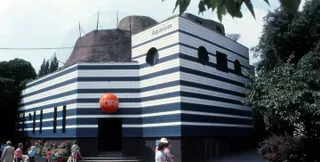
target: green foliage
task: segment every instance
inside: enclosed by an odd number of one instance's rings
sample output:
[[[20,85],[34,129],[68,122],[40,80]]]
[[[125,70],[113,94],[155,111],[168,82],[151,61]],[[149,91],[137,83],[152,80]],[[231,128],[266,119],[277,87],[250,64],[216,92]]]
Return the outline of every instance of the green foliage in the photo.
[[[0,62],[0,85],[1,83],[0,90],[0,108],[1,106],[0,112],[3,116],[0,119],[0,123],[7,123],[3,126],[3,130],[9,130],[2,133],[1,136],[7,138],[12,138],[15,125],[15,120],[17,116],[16,112],[19,102],[21,89],[23,88],[27,81],[34,79],[36,76],[34,69],[30,63],[24,60],[20,59],[15,59],[13,60]]]
[[[58,70],[59,68],[59,63],[56,57],[55,55],[51,61],[47,60],[44,59],[42,64],[38,73],[38,77],[41,77],[54,72]]]
[[[251,78],[251,82],[247,85],[251,91],[247,91],[246,103],[252,105],[253,109],[261,113],[264,118],[267,128],[272,131],[277,132],[290,132],[295,131],[308,138],[315,138],[317,135],[320,116],[320,60],[320,37],[319,33],[320,19],[316,18],[320,16],[320,2],[316,0],[307,1],[303,11],[296,16],[286,11],[278,10],[273,13],[269,13],[265,18],[265,23],[263,33],[258,46],[253,50],[260,55],[261,60],[258,64],[258,76]]]
[[[294,56],[290,61],[295,64],[305,55],[311,50],[313,49],[318,42],[320,37],[320,18],[319,20],[320,12],[320,1],[314,0],[306,1],[302,11],[296,15],[291,14],[291,13],[284,10],[279,10],[279,9],[272,13],[269,13],[264,19],[265,24],[264,25],[262,35],[260,40],[257,46],[253,48],[256,57],[260,57],[261,61],[257,65],[257,69],[258,73],[265,73],[278,66],[283,64],[288,60],[289,56],[293,55]]]
[[[59,63],[55,55],[54,57],[51,61],[49,71],[49,73],[52,73],[58,70],[59,66]]]
[[[245,5],[250,11],[255,18],[254,8],[251,2],[251,0],[200,0],[199,5],[198,3],[199,13],[203,13],[204,11],[209,10],[211,9],[212,11],[217,10],[217,14],[220,21],[222,21],[222,16],[226,15],[227,13],[231,15],[233,17],[242,18],[243,14],[242,16],[241,8],[244,2]],[[299,7],[301,0],[280,0],[281,5],[293,13],[296,13]],[[186,11],[188,7],[190,4],[191,0],[176,0],[176,5],[175,3],[174,12],[179,6],[179,10],[180,14]],[[266,3],[269,4],[269,0],[262,0]]]
[[[318,121],[320,118],[320,75],[318,66],[320,62],[320,54],[318,50],[320,46],[313,51],[303,57],[297,65],[290,63],[286,63],[276,68],[265,74],[263,74],[258,77],[252,79],[248,86],[251,90],[247,92],[246,102],[263,115],[268,128],[276,132],[283,130],[285,131],[292,127],[297,129],[296,124],[301,124],[304,128],[304,135],[312,139],[316,134],[317,130],[315,130],[319,125]]]

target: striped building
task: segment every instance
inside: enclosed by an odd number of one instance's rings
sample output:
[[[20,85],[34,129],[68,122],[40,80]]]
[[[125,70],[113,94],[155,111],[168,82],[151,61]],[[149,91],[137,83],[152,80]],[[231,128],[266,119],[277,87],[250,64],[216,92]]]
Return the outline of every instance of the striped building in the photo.
[[[132,62],[116,63],[80,63],[29,83],[23,93],[19,111],[20,117],[18,132],[32,139],[48,139],[52,140],[77,139],[84,155],[95,156],[102,151],[119,151],[125,156],[141,156],[149,162],[153,160],[155,141],[161,137],[166,137],[170,139],[174,146],[173,152],[177,161],[194,161],[193,157],[200,161],[224,152],[226,145],[232,146],[231,142],[236,138],[242,140],[251,138],[252,132],[252,115],[251,108],[243,104],[246,89],[244,83],[248,82],[247,78],[242,75],[242,71],[250,69],[248,48],[228,38],[224,34],[207,28],[196,22],[180,16],[175,16],[135,35],[132,36]],[[102,112],[99,106],[99,98],[106,92],[114,93],[119,99],[119,108],[116,113],[108,114]],[[132,146],[137,147],[141,149],[132,149]]]

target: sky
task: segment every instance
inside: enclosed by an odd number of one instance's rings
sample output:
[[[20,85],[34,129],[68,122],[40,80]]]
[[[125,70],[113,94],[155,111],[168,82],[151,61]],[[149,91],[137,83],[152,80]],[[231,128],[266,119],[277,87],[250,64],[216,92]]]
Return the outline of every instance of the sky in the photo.
[[[163,3],[162,0],[26,0],[3,0],[0,5],[0,61],[8,61],[15,58],[20,58],[31,62],[34,68],[38,71],[44,58],[49,60],[55,54],[60,62],[65,62],[72,52],[72,48],[66,49],[34,50],[5,50],[1,48],[43,48],[72,47],[80,35],[78,29],[78,21],[83,29],[82,35],[96,29],[97,13],[99,12],[100,29],[106,29],[115,28],[117,23],[117,11],[119,20],[126,16],[133,15],[141,15],[148,16],[158,21],[161,21],[177,13],[172,13],[176,0],[165,0]],[[262,0],[251,0],[255,8],[256,19],[255,20],[244,4],[242,7],[243,15],[243,19],[234,19],[229,16],[224,16],[222,22],[225,28],[227,34],[240,33],[241,37],[238,42],[250,48],[255,46],[258,42],[261,34],[263,23],[263,17],[269,12],[280,6],[278,0],[269,0],[270,7]],[[194,14],[207,19],[212,19],[218,21],[217,16],[214,12],[208,11],[203,14],[198,15],[198,6],[199,0],[192,0],[187,12]],[[252,57],[252,53],[250,53],[250,64],[254,63],[258,60]],[[302,0],[301,8],[305,0]]]

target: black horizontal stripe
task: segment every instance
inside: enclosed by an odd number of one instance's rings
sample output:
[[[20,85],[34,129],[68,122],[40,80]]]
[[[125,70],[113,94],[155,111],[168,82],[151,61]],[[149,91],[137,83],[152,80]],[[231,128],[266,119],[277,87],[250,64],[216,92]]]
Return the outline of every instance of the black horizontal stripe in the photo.
[[[113,64],[105,65],[85,65],[79,64],[78,67],[79,70],[107,70],[109,69],[114,70],[118,70],[127,69],[125,70],[139,69],[139,65],[138,64],[136,65],[129,64],[117,65],[111,65]],[[134,63],[133,61],[132,63]]]
[[[229,108],[221,107],[217,105],[210,105],[212,106],[207,105],[203,105],[200,103],[197,104],[193,103],[186,103],[182,102],[181,105],[181,110],[194,111],[196,111],[208,113],[214,113],[230,115],[235,115],[248,117],[252,117],[252,113],[251,111],[247,111],[243,110]]]
[[[206,136],[210,137],[214,136],[221,137],[241,137],[248,136],[248,137],[253,135],[253,130],[252,128],[248,128],[230,127],[224,127],[206,126],[196,126],[182,125],[181,128],[181,136],[187,137],[189,136],[193,137],[193,136],[197,137],[201,136],[206,137]]]
[[[184,122],[194,122],[207,123],[211,123],[228,124],[235,124],[248,125],[252,125],[252,121],[251,119],[247,119],[231,118],[226,117],[210,116],[201,115],[189,114],[181,114],[181,121]]]
[[[239,53],[228,48],[220,45],[216,43],[210,41],[194,34],[188,32],[180,29],[179,30],[175,30],[159,36],[144,42],[136,45],[131,48],[133,49],[138,47],[149,43],[160,39],[167,36],[174,34],[177,32],[179,32],[187,35],[198,39],[206,42],[210,44],[218,47],[228,51],[232,53],[233,54],[237,55],[247,60],[249,60],[249,58],[240,54]],[[133,60],[146,55],[146,54],[147,53],[136,56],[132,58]]]
[[[26,85],[26,88],[30,88],[34,86],[45,82],[51,80],[60,76],[62,76],[69,73],[76,71],[78,68],[78,66],[73,66],[75,67],[64,69],[66,70],[59,71],[55,73],[51,74],[50,73],[48,77],[43,79],[39,78],[39,80],[36,80],[31,83]]]
[[[241,93],[225,89],[218,87],[213,86],[205,85],[198,83],[191,82],[183,80],[181,80],[180,83],[180,85],[187,86],[195,88],[217,92],[219,92],[223,93],[237,96],[241,97],[245,97],[245,94],[243,93]]]
[[[212,74],[207,73],[197,70],[184,67],[180,67],[180,71],[183,72],[199,76],[205,77],[211,79],[217,80],[227,83],[235,85],[242,87],[245,87],[245,83],[244,83],[237,81],[236,81],[222,77]]]
[[[201,94],[195,93],[185,92],[181,92],[181,96],[186,97],[196,98],[199,99],[212,100],[220,102],[230,103],[233,104],[242,105],[244,104],[240,101],[231,99],[221,98],[223,97],[212,96]]]

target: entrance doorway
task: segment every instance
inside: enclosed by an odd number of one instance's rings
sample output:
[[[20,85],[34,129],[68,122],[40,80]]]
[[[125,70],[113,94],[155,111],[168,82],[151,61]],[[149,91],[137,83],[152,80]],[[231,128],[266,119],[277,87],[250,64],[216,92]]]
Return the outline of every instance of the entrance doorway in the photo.
[[[118,152],[122,151],[122,120],[118,118],[101,118],[99,119],[98,128],[99,147],[99,151],[102,152]]]

